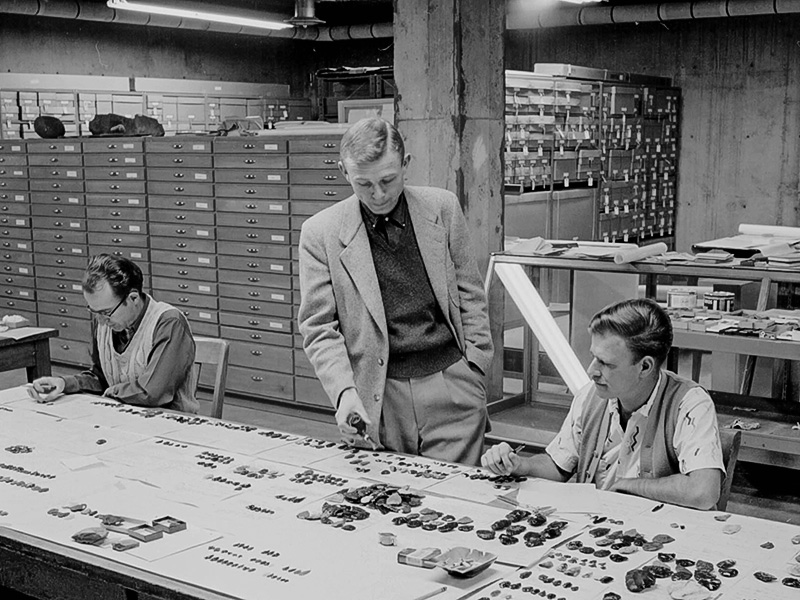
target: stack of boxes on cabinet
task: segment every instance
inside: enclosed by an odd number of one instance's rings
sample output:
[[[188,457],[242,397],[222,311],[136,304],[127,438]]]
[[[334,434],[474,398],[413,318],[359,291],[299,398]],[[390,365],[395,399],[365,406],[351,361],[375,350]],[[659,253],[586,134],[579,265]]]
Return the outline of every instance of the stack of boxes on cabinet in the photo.
[[[113,138],[77,140],[0,142],[0,211],[0,243],[3,262],[0,313],[24,315],[36,324],[58,329],[60,337],[51,344],[55,362],[85,366],[89,360],[90,320],[79,283],[88,257],[101,251],[133,258],[145,272],[145,290],[183,310],[196,335],[221,337],[232,342],[227,390],[258,398],[330,406],[303,351],[296,325],[299,290],[296,249],[301,225],[309,216],[352,193],[336,167],[342,127],[329,126],[320,133],[278,132],[255,137],[213,138],[190,136],[139,139]]]
[[[506,224],[507,235],[523,237],[538,235],[559,239],[589,238],[607,241],[641,242],[674,235],[679,91],[669,87],[669,80],[626,75],[610,77],[605,71],[550,64],[536,66],[536,72],[506,71],[506,142],[505,146]],[[618,84],[618,79],[650,81],[646,84]]]

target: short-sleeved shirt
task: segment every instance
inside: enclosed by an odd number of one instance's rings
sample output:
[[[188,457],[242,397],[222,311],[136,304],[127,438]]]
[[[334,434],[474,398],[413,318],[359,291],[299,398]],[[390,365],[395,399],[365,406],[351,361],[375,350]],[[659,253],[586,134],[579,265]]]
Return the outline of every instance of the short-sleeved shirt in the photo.
[[[713,468],[725,471],[719,439],[718,424],[714,404],[707,392],[701,387],[694,387],[687,392],[680,402],[673,443],[681,474],[686,474],[699,469]],[[609,429],[594,483],[599,489],[609,489],[618,478],[640,478],[640,463],[642,442],[648,416],[661,382],[662,373],[647,403],[632,413],[624,430],[621,425],[618,399],[612,398],[607,401],[607,409],[610,414]],[[574,472],[577,466],[582,437],[580,416],[587,402],[594,392],[594,384],[588,384],[575,396],[569,412],[556,436],[547,447],[546,451],[559,468],[567,472]]]

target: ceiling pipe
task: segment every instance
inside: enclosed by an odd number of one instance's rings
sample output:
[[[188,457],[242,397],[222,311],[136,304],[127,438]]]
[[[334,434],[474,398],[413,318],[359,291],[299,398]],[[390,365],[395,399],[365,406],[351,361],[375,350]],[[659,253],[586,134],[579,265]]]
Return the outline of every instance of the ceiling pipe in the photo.
[[[263,37],[273,37],[309,41],[332,41],[389,38],[393,36],[393,23],[380,23],[369,25],[295,27],[291,29],[271,30],[175,17],[111,9],[104,4],[90,2],[86,0],[0,0],[0,14],[14,14],[34,16],[63,18],[77,20],[117,23],[121,24],[160,27],[198,31],[218,32]]]
[[[506,25],[507,30],[521,30],[560,27],[623,24],[716,18],[741,17],[794,14],[800,13],[800,0],[701,0],[690,2],[665,2],[652,4],[609,6],[599,6],[565,5],[546,8],[542,8],[523,0],[509,0]]]

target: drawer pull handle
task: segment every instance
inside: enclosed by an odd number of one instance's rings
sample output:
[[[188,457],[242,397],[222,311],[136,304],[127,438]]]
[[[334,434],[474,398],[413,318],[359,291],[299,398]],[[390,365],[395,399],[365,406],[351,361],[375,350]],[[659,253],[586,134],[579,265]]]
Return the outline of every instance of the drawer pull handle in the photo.
[[[64,259],[58,258],[60,259],[56,259],[56,264],[60,264],[60,265],[65,263]]]
[[[115,157],[110,157],[109,159],[108,157],[108,162],[111,163],[117,163],[119,159]]]
[[[117,144],[109,144],[107,145],[108,149],[115,149],[117,148]]]
[[[251,188],[245,190],[245,193],[250,194],[252,194],[251,195],[256,193],[256,190]]]
[[[184,229],[176,229],[175,232],[180,235],[186,234],[186,230]]]
[[[56,221],[52,224],[56,227],[59,227],[63,226],[63,223],[59,221]]]
[[[257,205],[251,204],[249,204],[245,206],[248,210],[249,209],[253,210],[257,208]]]
[[[258,219],[254,219],[250,218],[252,219],[248,219],[245,221],[249,224],[258,224]]]
[[[246,236],[247,238],[252,239],[258,239],[258,237],[259,237],[257,233],[248,233]]]
[[[65,284],[57,284],[58,289],[62,289],[62,290],[67,288],[67,285]]]
[[[258,268],[259,266],[259,264],[258,263],[254,263],[250,262],[252,263],[247,263],[247,267],[250,268]]]
[[[337,195],[337,192],[333,191],[325,191],[324,194],[326,196],[332,197]]]
[[[116,204],[120,202],[121,200],[118,198],[111,198],[110,201],[112,204]]]
[[[182,242],[178,242],[177,244],[176,242],[176,247],[181,248],[186,248],[187,246],[187,244]]]
[[[180,262],[185,262],[189,259],[186,258],[188,257],[180,256],[176,259]]]
[[[173,163],[177,164],[181,164],[185,161],[181,158],[174,158],[173,161]]]
[[[58,300],[61,301],[65,301],[68,299],[64,296],[58,296]]]
[[[248,281],[254,283],[256,283],[260,281],[260,278],[258,277],[248,277]]]
[[[58,246],[55,248],[56,252],[63,252],[64,250],[64,248],[60,246]]]
[[[244,143],[243,148],[248,149],[254,149],[255,147],[255,145],[253,144],[245,144]]]
[[[254,297],[260,297],[260,293],[256,291],[252,291],[248,293],[249,296]]]
[[[111,253],[115,256],[121,256],[124,254],[120,251],[114,251]]]
[[[323,159],[323,164],[329,165],[333,165],[336,164],[336,161],[332,159],[325,159],[324,161]]]
[[[178,192],[182,192],[185,191],[185,188],[181,186],[175,186],[174,189],[174,191]]]
[[[178,273],[183,276],[184,276],[188,275],[188,271],[184,270],[179,270]]]
[[[262,352],[258,350],[251,350],[251,354],[255,356],[261,356],[262,354]]]
[[[63,322],[61,324],[60,322],[60,327],[64,328],[68,328],[68,324]]]
[[[51,187],[55,189],[59,189],[61,186],[61,184],[57,183],[53,183]]]
[[[66,344],[62,344],[61,347],[64,350],[69,350],[70,348],[70,346]]]
[[[59,308],[59,312],[62,314],[67,314],[68,312],[68,310],[64,308]]]
[[[51,145],[53,144],[49,145],[49,149],[54,150],[56,150],[58,147],[55,145]]]
[[[173,177],[178,178],[183,178],[184,176],[184,174],[179,172],[175,172],[177,173],[173,173]]]
[[[261,307],[257,305],[250,305],[249,308],[250,310],[255,311],[260,311],[261,309]]]
[[[119,176],[120,172],[116,171],[111,171],[110,173],[109,171],[109,176],[114,177],[115,177]]]
[[[112,238],[112,242],[116,244],[121,243],[122,243],[123,240],[120,238]]]
[[[7,295],[12,295],[13,293],[13,291],[8,289],[3,292]]]
[[[326,175],[324,178],[325,180],[330,181],[335,181],[337,178],[337,176],[333,175]]]
[[[55,209],[53,210],[54,214],[62,214],[63,211],[60,209]]]
[[[180,214],[175,216],[176,220],[184,220],[186,219],[186,215],[185,215]]]
[[[258,340],[262,339],[262,336],[259,334],[255,334],[255,333],[250,335],[251,339]]]
[[[176,201],[173,203],[177,206],[184,206],[185,204],[185,202],[183,201]]]
[[[255,164],[256,161],[253,159],[245,159],[243,162],[246,164],[251,164],[249,165]]]
[[[260,251],[256,248],[247,248],[246,251],[252,254],[257,253]]]
[[[190,313],[187,311],[180,311],[185,315],[183,316],[189,317]]]
[[[188,284],[178,284],[178,287],[181,289],[188,289]]]
[[[62,239],[63,239],[63,235],[59,234],[56,234],[55,233],[54,238],[59,240]]]
[[[324,143],[323,146],[323,148],[330,149],[332,149],[336,147],[336,144],[332,143]]]
[[[50,162],[53,163],[58,163],[59,161],[60,160],[56,157],[52,157],[51,159],[50,157]]]
[[[183,303],[187,303],[191,300],[189,298],[185,297],[179,297],[178,300]]]
[[[111,213],[110,213],[112,216],[117,217],[121,216],[121,215],[120,211],[111,211]]]
[[[53,171],[52,170],[51,175],[56,176],[57,176],[61,173],[58,171]]]
[[[248,174],[244,176],[246,177],[244,178],[249,179],[251,180],[256,178],[256,175],[252,174]]]
[[[62,271],[59,271],[55,274],[59,277],[64,277],[65,275],[66,274]]]
[[[183,144],[179,144],[177,143],[172,145],[174,149],[181,149],[183,148]]]
[[[114,190],[119,190],[120,188],[120,186],[115,184],[111,184],[110,186],[109,184],[109,189]]]
[[[263,380],[264,379],[260,376],[251,376],[251,379],[256,382],[262,382]]]
[[[248,324],[252,326],[256,326],[260,325],[260,321],[256,320],[250,320],[249,319]]]
[[[112,230],[116,230],[117,231],[121,229],[121,225],[117,224],[115,224],[111,226]]]

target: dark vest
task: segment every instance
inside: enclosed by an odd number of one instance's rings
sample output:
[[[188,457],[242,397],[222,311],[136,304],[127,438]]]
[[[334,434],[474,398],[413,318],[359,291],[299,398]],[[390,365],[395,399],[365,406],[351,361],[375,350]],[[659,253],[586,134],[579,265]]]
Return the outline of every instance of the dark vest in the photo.
[[[661,370],[661,381],[649,412],[640,454],[640,478],[658,478],[680,473],[679,462],[673,445],[673,441],[680,402],[689,390],[699,386],[694,382],[679,376],[669,371]],[[607,409],[607,399],[600,398],[594,388],[591,396],[587,401],[581,416],[582,436],[577,472],[577,481],[581,483],[593,481],[604,447],[610,422]]]
[[[411,220],[409,215],[400,234],[400,242],[396,248],[391,248],[381,232],[367,226],[369,239],[386,318],[389,341],[389,359],[387,367],[387,377],[394,379],[420,377],[441,371],[461,359],[461,352],[436,299],[419,249]]]

